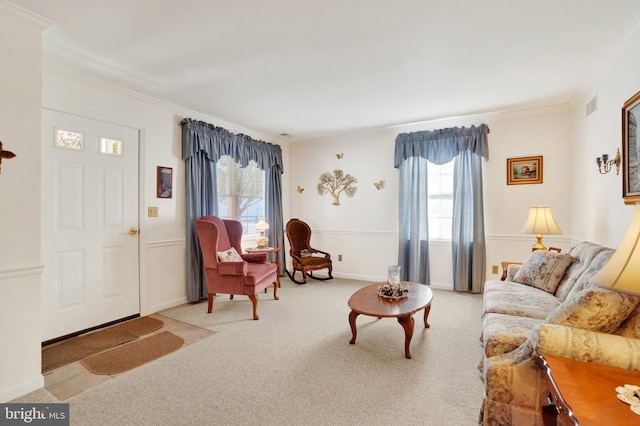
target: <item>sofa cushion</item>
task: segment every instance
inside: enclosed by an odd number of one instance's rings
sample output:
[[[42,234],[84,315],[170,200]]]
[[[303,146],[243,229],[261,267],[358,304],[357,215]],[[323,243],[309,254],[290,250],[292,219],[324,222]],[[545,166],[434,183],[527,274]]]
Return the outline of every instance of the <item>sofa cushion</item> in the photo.
[[[582,329],[607,333],[613,333],[631,313],[636,307],[640,301],[640,297],[614,291],[600,287],[594,286],[582,290],[556,308],[549,316],[546,322],[553,324],[565,325]]]
[[[592,286],[590,280],[603,266],[609,259],[615,250],[607,248],[599,252],[594,258],[576,281],[568,295],[567,299],[572,297],[579,292],[584,289]]]
[[[640,304],[626,319],[622,324],[615,332],[615,334],[625,337],[640,339]]]
[[[562,301],[566,300],[575,283],[589,267],[592,261],[598,253],[605,249],[605,247],[597,244],[586,241],[579,243],[570,249],[568,253],[575,259],[568,268],[555,293],[556,296]]]
[[[510,352],[518,347],[526,341],[532,329],[537,325],[543,322],[543,320],[519,316],[515,316],[503,314],[491,313],[484,316],[482,335],[481,339],[484,345],[485,356],[490,357]]]
[[[532,286],[552,294],[555,293],[557,287],[564,275],[566,270],[573,261],[573,257],[567,254],[538,250],[531,254],[531,255],[518,270],[514,277],[514,281]]]
[[[545,319],[561,302],[558,298],[553,295],[530,286],[513,282],[492,281],[487,283],[489,288],[484,294],[483,299],[484,306],[483,313],[499,313],[532,318]]]

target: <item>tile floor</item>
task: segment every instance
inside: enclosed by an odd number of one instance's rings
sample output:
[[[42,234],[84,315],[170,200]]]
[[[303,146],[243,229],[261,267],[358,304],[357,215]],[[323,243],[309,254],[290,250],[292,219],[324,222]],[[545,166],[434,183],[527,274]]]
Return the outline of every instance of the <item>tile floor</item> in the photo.
[[[79,360],[45,373],[45,388],[60,401],[63,402],[87,390],[110,380],[114,379],[119,375],[97,375],[92,373],[83,366]],[[165,331],[169,331],[181,337],[185,340],[185,345],[191,344],[214,334],[212,331],[181,322],[161,315],[154,314],[149,316],[164,321],[164,326],[149,335]]]

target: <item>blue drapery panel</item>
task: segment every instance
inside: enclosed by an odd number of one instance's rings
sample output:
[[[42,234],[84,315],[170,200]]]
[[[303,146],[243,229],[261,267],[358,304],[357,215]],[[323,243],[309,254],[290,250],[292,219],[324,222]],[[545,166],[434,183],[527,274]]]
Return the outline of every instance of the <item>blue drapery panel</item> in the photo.
[[[270,226],[269,232],[271,245],[282,249],[284,245],[284,227],[283,223],[281,177],[283,171],[281,146],[275,145],[253,139],[246,135],[232,133],[221,127],[187,118],[181,121],[182,131],[182,157],[185,162],[186,184],[186,242],[187,296],[189,301],[198,301],[207,296],[207,288],[198,240],[194,224],[195,220],[206,215],[218,215],[217,196],[216,162],[224,155],[231,157],[244,168],[253,160],[261,170],[265,170],[265,217]],[[281,274],[283,274],[286,261],[281,251]]]
[[[399,248],[399,264],[403,266],[405,279],[429,284],[428,247],[428,202],[426,161],[438,164],[443,164],[455,159],[454,166],[454,179],[452,239],[454,290],[459,291],[481,292],[484,281],[486,257],[482,195],[482,158],[488,159],[488,147],[487,136],[489,129],[486,124],[478,126],[454,128],[398,134],[395,142],[394,167],[400,168]]]

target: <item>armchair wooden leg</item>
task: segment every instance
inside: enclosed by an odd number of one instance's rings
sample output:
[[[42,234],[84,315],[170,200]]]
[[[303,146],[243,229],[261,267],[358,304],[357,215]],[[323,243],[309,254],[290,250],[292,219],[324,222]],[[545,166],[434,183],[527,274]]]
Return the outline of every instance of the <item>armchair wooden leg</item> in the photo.
[[[208,293],[208,313],[210,313],[212,312],[213,294],[214,293]]]
[[[274,286],[274,298],[275,300],[279,300],[279,296],[277,295],[277,291],[280,286],[280,281],[278,276],[277,275],[276,280],[273,284]]]
[[[249,295],[250,300],[252,301],[253,307],[253,319],[258,321],[259,317],[257,313],[257,309],[258,299],[257,295]]]

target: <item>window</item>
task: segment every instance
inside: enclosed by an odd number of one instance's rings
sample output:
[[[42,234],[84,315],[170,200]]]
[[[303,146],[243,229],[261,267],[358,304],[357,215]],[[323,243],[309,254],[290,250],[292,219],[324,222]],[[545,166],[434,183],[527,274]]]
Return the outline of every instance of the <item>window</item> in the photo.
[[[251,161],[247,167],[241,168],[230,156],[223,156],[217,163],[217,181],[218,215],[223,218],[239,220],[243,225],[243,235],[257,234],[255,227],[258,218],[265,215],[264,198],[265,191],[264,186],[264,171],[259,169],[256,163]]]
[[[60,129],[56,129],[56,136],[55,147],[58,148],[69,149],[79,151],[84,151],[84,134],[76,132]]]
[[[442,165],[438,165],[431,163],[428,164],[428,203],[429,239],[443,239],[450,240],[452,231],[453,193],[453,161]]]

